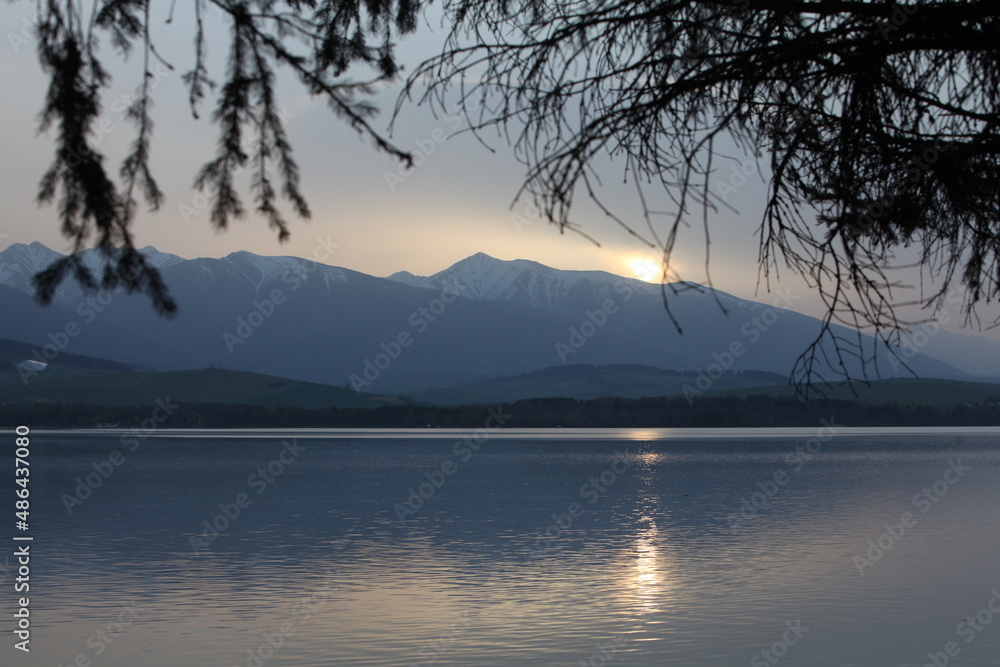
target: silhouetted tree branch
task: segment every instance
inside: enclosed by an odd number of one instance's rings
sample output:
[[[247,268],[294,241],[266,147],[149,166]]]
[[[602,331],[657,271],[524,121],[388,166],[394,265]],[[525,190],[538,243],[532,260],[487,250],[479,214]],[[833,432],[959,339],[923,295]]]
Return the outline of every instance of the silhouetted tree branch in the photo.
[[[73,242],[73,253],[35,276],[36,295],[48,304],[62,280],[72,275],[87,289],[119,287],[148,294],[158,312],[169,316],[177,308],[156,268],[148,264],[135,247],[130,229],[139,205],[137,190],[151,212],[158,209],[164,198],[150,170],[152,58],[162,62],[150,37],[151,3],[147,0],[105,0],[95,3],[92,13],[79,0],[42,0],[37,9],[38,53],[50,84],[41,117],[40,130],[57,129],[54,161],[40,180],[38,203],[57,203],[63,234]],[[212,225],[221,230],[246,213],[233,179],[238,170],[251,166],[250,188],[258,211],[283,242],[289,235],[288,224],[278,207],[279,192],[299,217],[308,218],[310,211],[300,187],[299,170],[274,96],[278,66],[290,69],[311,94],[325,97],[333,111],[381,150],[407,163],[412,159],[369,124],[376,108],[363,99],[372,93],[372,84],[344,79],[345,72],[356,63],[372,69],[376,80],[392,78],[398,70],[393,48],[397,34],[415,29],[419,3],[409,0],[287,0],[193,0],[196,22],[194,67],[183,75],[193,115],[214,84],[205,62],[204,12],[212,4],[231,22],[229,61],[213,116],[220,132],[217,154],[198,171],[194,186],[210,193]],[[138,45],[142,52],[143,81],[138,97],[125,112],[136,127],[137,135],[119,169],[120,187],[108,174],[94,138],[103,92],[111,81],[97,54],[100,34],[108,34],[112,45],[123,59]],[[104,272],[94,276],[77,255],[92,242],[106,257]],[[297,42],[307,45],[304,54],[291,50]]]
[[[988,0],[885,2],[838,0],[670,0],[627,2],[453,0],[445,3],[453,27],[443,53],[422,64],[409,76],[405,97],[437,105],[464,106],[473,132],[499,128],[528,170],[523,192],[560,228],[577,228],[571,211],[581,189],[604,210],[592,165],[601,157],[618,158],[638,190],[645,218],[641,224],[614,219],[663,253],[666,276],[679,232],[698,207],[708,248],[709,215],[727,203],[714,191],[720,166],[734,159],[718,146],[732,144],[769,169],[769,193],[762,222],[759,264],[765,285],[784,267],[801,276],[820,294],[827,308],[823,328],[795,366],[794,381],[806,389],[835,375],[848,376],[848,359],[859,358],[871,369],[879,351],[864,348],[862,330],[894,346],[907,323],[898,318],[900,287],[892,278],[900,248],[920,248],[920,265],[935,287],[915,300],[933,312],[942,306],[952,284],[962,285],[966,317],[974,317],[977,302],[996,300],[1000,286],[998,215],[1000,196],[1000,65],[1000,7]],[[649,209],[642,190],[653,187],[671,198],[673,211],[667,214]],[[844,323],[860,333],[845,339],[832,325]],[[501,100],[498,112],[484,117],[474,112]]]
[[[880,349],[865,349],[861,332],[871,332],[892,347],[907,323],[898,318],[902,287],[893,277],[901,249],[914,248],[930,287],[911,300],[934,312],[960,286],[967,322],[976,318],[976,305],[1000,297],[998,210],[1000,202],[1000,50],[997,45],[1000,11],[995,0],[909,0],[901,3],[857,0],[443,0],[451,31],[443,51],[412,71],[401,97],[451,107],[457,99],[475,135],[494,129],[509,141],[527,170],[523,191],[559,229],[581,229],[571,210],[581,193],[630,233],[662,252],[666,277],[680,231],[699,210],[706,247],[710,247],[711,216],[728,203],[717,191],[719,169],[733,161],[733,145],[767,171],[769,192],[760,228],[759,277],[767,285],[782,267],[804,278],[827,305],[823,327],[794,370],[795,381],[805,388],[847,372],[852,357],[870,366]],[[292,150],[275,105],[274,86],[279,68],[290,69],[311,94],[323,95],[337,115],[373,141],[375,148],[407,162],[410,158],[371,126],[370,84],[345,80],[348,68],[362,64],[383,81],[399,73],[392,40],[414,29],[423,5],[419,0],[195,0],[194,67],[184,75],[193,114],[215,86],[205,64],[204,11],[213,4],[230,22],[229,61],[212,118],[221,131],[216,154],[197,174],[196,186],[211,193],[211,223],[220,229],[246,213],[232,175],[249,165],[256,208],[283,241],[290,229],[276,202],[283,196],[301,218],[309,215]],[[74,0],[48,0],[38,4],[39,57],[51,81],[40,128],[57,130],[55,159],[40,184],[39,201],[57,202],[63,231],[81,251],[95,233],[110,262],[100,282],[147,292],[162,313],[176,308],[156,272],[133,247],[129,226],[141,198],[154,211],[163,198],[148,167],[152,126],[148,84],[129,111],[138,135],[120,170],[121,189],[111,181],[90,136],[109,77],[96,56],[96,35],[106,32],[121,55],[141,45],[147,84],[156,50],[149,37],[150,2],[142,0],[101,0],[90,18]],[[593,165],[608,157],[619,160],[643,207],[643,220],[628,220],[601,200],[601,182]],[[39,297],[47,302],[62,279],[73,274],[86,286],[98,282],[73,255],[36,277]],[[671,211],[652,210],[646,199],[654,190],[669,198]],[[858,334],[846,339],[834,325],[847,324]]]

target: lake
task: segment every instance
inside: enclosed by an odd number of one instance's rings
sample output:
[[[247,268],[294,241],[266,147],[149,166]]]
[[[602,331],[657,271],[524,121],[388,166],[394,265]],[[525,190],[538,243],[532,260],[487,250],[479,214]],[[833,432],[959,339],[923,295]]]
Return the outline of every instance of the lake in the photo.
[[[30,595],[30,654],[14,649],[15,635],[7,631],[2,665],[228,667],[347,665],[540,666],[786,665],[863,667],[1000,664],[1000,436],[996,429],[849,429],[828,423],[815,428],[754,430],[613,429],[325,431],[37,431],[31,436],[30,594],[12,592],[17,567],[12,516],[3,563],[5,615],[15,610],[18,595]],[[10,430],[0,490],[14,504],[13,435]]]

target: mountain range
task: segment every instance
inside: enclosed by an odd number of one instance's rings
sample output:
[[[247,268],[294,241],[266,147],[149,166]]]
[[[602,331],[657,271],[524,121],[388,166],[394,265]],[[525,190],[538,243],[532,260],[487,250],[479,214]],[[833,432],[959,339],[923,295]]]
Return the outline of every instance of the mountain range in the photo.
[[[84,294],[75,283],[65,282],[49,307],[35,303],[30,278],[61,255],[39,243],[10,245],[0,253],[0,337],[29,343],[41,362],[62,354],[82,354],[163,371],[216,367],[339,386],[372,393],[410,392],[517,375],[565,364],[641,364],[667,369],[708,372],[714,365],[733,371],[766,371],[787,376],[795,361],[819,330],[819,320],[794,311],[796,294],[771,293],[768,303],[753,302],[687,282],[661,286],[600,271],[560,271],[529,260],[502,261],[479,252],[434,275],[423,277],[401,272],[382,278],[295,257],[267,257],[240,250],[221,258],[186,259],[148,247],[142,251],[160,271],[181,308],[177,318],[158,318],[144,296],[114,292]],[[987,338],[962,336],[941,330],[933,335],[919,354],[907,357],[907,364],[922,377],[981,379],[1000,370],[1000,344]],[[882,377],[907,376],[882,356]],[[85,251],[85,261],[96,268],[104,261],[97,251]],[[684,333],[679,333],[664,309],[664,295]],[[861,373],[856,362],[849,372]]]

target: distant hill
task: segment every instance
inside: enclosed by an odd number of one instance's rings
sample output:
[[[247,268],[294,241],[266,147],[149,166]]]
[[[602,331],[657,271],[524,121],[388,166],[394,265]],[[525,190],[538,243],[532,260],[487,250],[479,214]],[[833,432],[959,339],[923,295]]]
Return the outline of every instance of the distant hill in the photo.
[[[611,396],[631,398],[683,395],[685,386],[694,387],[698,377],[697,371],[674,371],[638,364],[615,364],[600,366],[585,364],[569,364],[565,366],[556,366],[511,377],[496,378],[480,382],[455,384],[443,387],[430,387],[409,392],[415,399],[427,403],[445,405],[508,402],[534,398],[547,398],[551,397],[585,399]],[[776,373],[761,371],[737,371],[724,375],[713,382],[711,387],[722,390],[731,390],[787,384],[788,378]]]
[[[831,399],[853,401],[866,404],[894,403],[904,405],[940,406],[958,404],[1000,404],[1000,388],[997,384],[926,378],[894,378],[874,381],[868,386],[860,382],[854,384],[853,389],[845,384],[831,386],[823,385],[817,387],[823,397]],[[794,388],[788,385],[721,388],[716,391],[706,392],[706,396],[729,396],[734,397],[757,396],[790,397],[794,395]]]
[[[48,364],[44,371],[26,374],[29,383],[39,380],[81,376],[106,373],[119,373],[132,371],[133,367],[125,363],[84,355],[68,353],[60,353],[49,360],[46,355],[44,347],[49,341],[35,345],[23,342],[5,339],[0,339],[0,385],[23,383],[22,375],[16,366],[25,361],[37,359]]]
[[[548,398],[585,400],[609,397],[628,399],[692,396],[695,401],[703,398],[794,397],[794,388],[779,374],[763,371],[734,371],[717,378],[703,394],[690,392],[698,386],[699,372],[668,370],[637,364],[616,364],[601,366],[574,364],[550,367],[516,376],[436,387],[428,386],[401,396],[358,393],[352,389],[261,374],[213,368],[162,372],[131,371],[122,363],[64,353],[25,386],[12,366],[0,371],[0,403],[80,403],[102,406],[146,405],[168,397],[175,403],[205,404],[210,403],[315,409],[336,407],[361,408],[413,404],[448,406],[487,405]],[[900,405],[944,406],[963,403],[975,405],[1000,403],[1000,388],[997,384],[935,379],[887,379],[873,382],[869,387],[857,382],[852,389],[845,385],[817,387],[827,398],[871,405],[893,403]],[[0,361],[13,363],[30,357],[32,345],[0,339]]]
[[[574,364],[553,367],[516,376],[497,378],[481,382],[456,384],[443,387],[430,387],[412,392],[412,397],[420,402],[441,405],[485,404],[541,398],[569,398],[582,400],[607,397],[633,398],[689,396],[695,400],[704,397],[739,397],[756,396],[795,397],[795,390],[785,376],[765,371],[732,371],[712,381],[711,386],[699,385],[699,372],[668,370],[637,364],[623,364],[600,366]],[[872,404],[893,403],[901,405],[950,405],[958,403],[987,404],[1000,402],[1000,386],[995,384],[954,380],[907,378],[893,378],[865,384],[816,386],[818,397]]]
[[[636,364],[690,371],[721,365],[727,371],[765,370],[785,376],[820,328],[820,320],[794,311],[797,295],[772,293],[760,304],[687,282],[661,286],[600,271],[565,271],[526,260],[504,261],[479,253],[427,278],[401,273],[387,279],[293,257],[265,257],[241,250],[222,258],[185,259],[146,247],[142,252],[161,272],[181,310],[175,319],[158,318],[145,296],[113,292],[83,294],[71,280],[62,285],[48,308],[36,304],[29,278],[61,255],[38,243],[9,245],[0,254],[0,337],[43,344],[70,327],[76,332],[62,353],[84,354],[167,371],[216,367],[341,387],[347,383],[371,393],[405,393],[526,373],[561,364],[615,365]],[[921,352],[906,360],[920,376],[983,381]],[[597,392],[599,381],[632,395],[670,389],[663,377],[628,389],[624,380],[606,378],[590,381]],[[879,371],[886,377],[903,376],[906,371],[881,354]],[[664,311],[664,293],[684,331],[679,334]],[[98,267],[103,257],[93,250],[83,252],[84,262]],[[876,342],[865,335],[863,357],[873,355]],[[860,363],[852,357],[846,361],[850,374],[860,376]]]
[[[23,383],[0,385],[0,403],[29,402],[83,403],[104,406],[123,406],[149,404],[168,397],[175,403],[213,403],[244,404],[274,407],[326,408],[331,407],[369,407],[402,402],[398,399],[356,392],[344,388],[305,382],[258,374],[208,368],[190,371],[117,373],[35,380],[26,387]]]

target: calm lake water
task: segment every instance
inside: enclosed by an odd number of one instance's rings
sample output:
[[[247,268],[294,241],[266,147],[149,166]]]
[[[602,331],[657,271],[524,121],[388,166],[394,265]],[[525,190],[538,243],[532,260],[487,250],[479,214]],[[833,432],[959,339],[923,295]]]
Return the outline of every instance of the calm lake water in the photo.
[[[1000,435],[995,430],[799,429],[744,431],[641,430],[427,431],[167,432],[140,439],[119,431],[81,433],[33,431],[31,454],[31,653],[16,651],[10,630],[0,651],[2,665],[99,665],[108,667],[390,665],[496,666],[505,665],[715,666],[750,665],[857,666],[1000,665]],[[15,609],[13,550],[4,548],[4,618]],[[13,447],[2,462],[1,497],[13,506]],[[6,542],[16,533],[10,516]]]

